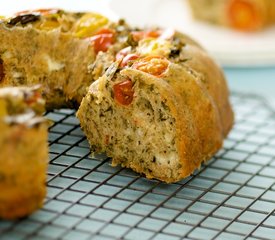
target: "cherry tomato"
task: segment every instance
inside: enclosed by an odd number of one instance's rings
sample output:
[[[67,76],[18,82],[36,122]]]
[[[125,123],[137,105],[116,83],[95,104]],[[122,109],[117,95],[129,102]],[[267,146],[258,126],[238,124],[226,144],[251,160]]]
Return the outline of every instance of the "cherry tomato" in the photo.
[[[131,32],[132,38],[133,36],[134,41],[139,41],[146,38],[158,38],[161,34],[162,31],[160,30],[152,30],[148,31],[135,31]]]
[[[118,103],[122,105],[127,106],[133,101],[133,97],[134,93],[133,88],[132,90],[133,85],[131,80],[127,80],[123,81],[114,85],[113,88],[114,94],[114,98]]]
[[[253,5],[254,4],[245,0],[232,0],[230,4],[228,9],[228,13],[229,21],[232,27],[241,30],[247,31],[251,30],[255,30],[261,26],[262,22],[262,18],[260,15],[259,11],[257,10],[257,6]]]
[[[139,61],[135,62],[132,67],[139,70],[155,76],[158,77],[162,76],[168,68],[169,62],[166,58],[158,56],[147,56]]]
[[[5,75],[4,70],[3,62],[0,58],[0,82],[4,79]]]
[[[80,38],[85,38],[93,36],[101,29],[105,27],[109,22],[109,19],[104,16],[103,15],[91,12],[84,14],[75,24],[75,36],[79,37]]]
[[[93,43],[94,47],[94,50],[96,54],[101,51],[104,52],[106,52],[111,45],[115,42],[115,38],[114,33],[112,30],[108,29],[102,29],[94,36],[89,38],[89,40]]]
[[[17,16],[26,14],[37,13],[41,15],[46,15],[59,13],[57,12],[60,11],[59,9],[51,8],[47,9],[43,9],[29,10],[18,12],[15,14]]]

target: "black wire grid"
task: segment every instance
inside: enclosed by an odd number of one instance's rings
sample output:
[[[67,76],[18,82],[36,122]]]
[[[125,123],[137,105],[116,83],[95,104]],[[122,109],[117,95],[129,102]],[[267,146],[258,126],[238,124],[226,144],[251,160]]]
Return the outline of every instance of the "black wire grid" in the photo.
[[[148,180],[129,170],[118,167],[114,168],[110,166],[110,159],[103,155],[90,156],[89,149],[86,139],[81,130],[74,111],[66,109],[47,113],[47,117],[54,120],[55,124],[51,127],[49,135],[50,151],[50,163],[48,171],[48,192],[44,207],[27,218],[17,221],[0,221],[0,239],[4,240],[9,239],[62,239],[71,240],[94,239],[161,239],[165,240],[182,239],[219,239],[230,240],[247,239],[251,240],[260,239],[275,239],[275,114],[259,96],[233,94],[232,101],[236,115],[236,123],[233,130],[225,141],[224,146],[212,159],[193,175],[177,183],[171,184],[165,184],[155,180]]]

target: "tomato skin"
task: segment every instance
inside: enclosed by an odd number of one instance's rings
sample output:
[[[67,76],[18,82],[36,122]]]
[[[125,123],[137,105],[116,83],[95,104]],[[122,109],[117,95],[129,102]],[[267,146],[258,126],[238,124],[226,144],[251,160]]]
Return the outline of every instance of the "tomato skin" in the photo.
[[[166,71],[167,70],[169,65],[169,61],[165,58],[160,56],[148,56],[136,62],[131,66],[136,69],[147,73],[157,77],[161,77]]]
[[[130,105],[132,103],[134,95],[133,86],[133,85],[132,81],[128,79],[129,80],[126,80],[116,84],[113,86],[114,98],[119,104],[126,106]]]
[[[229,5],[228,10],[228,16],[230,24],[233,28],[245,31],[249,31],[258,29],[262,24],[262,18],[260,13],[257,8],[258,7],[254,5],[248,1],[242,0],[232,0]]]
[[[101,51],[104,52],[106,52],[111,45],[115,42],[115,39],[114,32],[109,29],[101,29],[96,35],[89,38],[89,41],[93,43],[94,49],[94,50],[96,54]]]

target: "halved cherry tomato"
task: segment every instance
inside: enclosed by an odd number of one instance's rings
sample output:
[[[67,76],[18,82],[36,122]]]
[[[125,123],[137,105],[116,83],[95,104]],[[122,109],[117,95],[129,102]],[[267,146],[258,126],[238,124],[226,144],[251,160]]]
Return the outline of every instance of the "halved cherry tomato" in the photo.
[[[127,106],[133,101],[134,92],[132,88],[133,86],[133,84],[131,80],[126,80],[124,81],[123,81],[114,85],[113,88],[114,94],[114,98],[118,103],[122,105]]]
[[[43,9],[29,10],[21,11],[16,13],[15,15],[17,16],[26,14],[35,13],[42,15],[56,14],[57,13],[60,11],[59,9],[51,8],[47,9]]]
[[[229,21],[232,27],[237,29],[246,31],[255,30],[260,27],[263,21],[259,11],[255,5],[251,1],[243,0],[232,0],[229,5],[228,12]]]
[[[166,58],[159,56],[147,56],[139,61],[135,62],[132,67],[139,70],[155,76],[158,77],[162,76],[168,68],[169,62]]]
[[[75,36],[81,38],[85,38],[93,36],[101,29],[105,27],[109,23],[109,19],[102,15],[97,13],[90,12],[85,14],[75,23]]]
[[[5,75],[4,70],[3,61],[4,60],[0,59],[0,82],[4,79]]]
[[[135,31],[131,32],[131,34],[133,38],[134,41],[139,41],[146,38],[158,38],[161,34],[162,31],[160,30],[150,30],[146,31]]]
[[[89,40],[93,43],[94,47],[94,50],[96,54],[100,51],[105,52],[106,52],[111,45],[115,42],[115,36],[113,31],[109,29],[101,29],[96,35],[89,38]]]

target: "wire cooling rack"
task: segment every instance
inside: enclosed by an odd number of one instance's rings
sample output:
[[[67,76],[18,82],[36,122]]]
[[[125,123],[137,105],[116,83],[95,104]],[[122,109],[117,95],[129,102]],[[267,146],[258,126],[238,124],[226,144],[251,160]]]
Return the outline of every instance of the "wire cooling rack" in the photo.
[[[27,218],[17,221],[0,221],[0,239],[4,240],[31,239],[62,239],[71,240],[94,239],[161,239],[165,240],[182,239],[219,239],[230,240],[247,239],[251,240],[260,239],[275,239],[275,115],[262,98],[247,95],[233,94],[232,101],[236,115],[236,123],[233,130],[225,141],[224,146],[212,159],[193,175],[175,184],[166,184],[153,180],[148,180],[129,170],[118,167],[114,168],[110,166],[110,159],[103,155],[90,156],[87,141],[80,128],[74,111],[65,109],[48,113],[47,117],[54,120],[55,124],[50,129],[49,137],[50,151],[50,161],[47,184],[48,192],[44,207]]]

